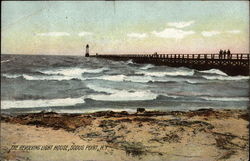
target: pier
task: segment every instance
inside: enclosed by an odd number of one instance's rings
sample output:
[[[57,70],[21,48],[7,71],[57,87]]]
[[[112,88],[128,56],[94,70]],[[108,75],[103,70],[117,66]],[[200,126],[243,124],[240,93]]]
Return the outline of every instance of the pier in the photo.
[[[124,61],[131,60],[136,63],[145,63],[157,65],[163,65],[173,67],[185,67],[193,69],[201,70],[218,69],[222,71],[231,76],[241,75],[248,76],[249,76],[249,64],[250,54],[242,53],[234,53],[227,57],[222,58],[217,54],[123,54],[101,55],[90,55],[90,57],[94,57],[114,60],[117,61]]]

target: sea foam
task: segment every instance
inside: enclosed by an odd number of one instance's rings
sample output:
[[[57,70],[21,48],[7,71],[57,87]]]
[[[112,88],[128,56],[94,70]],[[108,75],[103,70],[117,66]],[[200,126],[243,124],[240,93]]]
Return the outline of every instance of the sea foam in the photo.
[[[137,74],[143,74],[147,76],[161,77],[168,76],[190,76],[194,75],[194,70],[190,70],[192,71],[177,71],[161,72],[153,72],[145,71],[137,72]]]
[[[109,94],[95,94],[86,96],[86,98],[90,98],[94,100],[107,101],[127,101],[144,100],[151,100],[156,99],[158,95],[151,92],[152,91],[146,90],[141,90],[133,91],[114,89],[105,87],[97,86],[99,85],[88,84],[87,87],[97,92],[104,92]]]
[[[202,99],[209,101],[227,101],[238,102],[245,101],[249,101],[249,98],[247,97],[199,97]]]
[[[208,80],[246,80],[250,78],[249,76],[223,76],[220,75],[216,76],[201,76],[204,78]]]
[[[78,98],[66,98],[52,99],[48,99],[30,100],[2,100],[1,103],[1,109],[19,108],[25,108],[42,107],[48,107],[65,106],[71,106],[82,103],[85,103],[84,98],[85,97],[82,97]]]
[[[216,74],[220,75],[227,76],[227,74],[217,69],[212,69],[208,70],[201,71],[199,72],[205,73]]]

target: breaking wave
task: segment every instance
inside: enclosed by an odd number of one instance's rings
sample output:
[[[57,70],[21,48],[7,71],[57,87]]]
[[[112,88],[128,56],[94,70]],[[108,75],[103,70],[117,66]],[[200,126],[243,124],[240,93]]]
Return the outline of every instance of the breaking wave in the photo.
[[[134,64],[132,59],[129,60],[124,63],[128,65],[129,64]]]
[[[3,77],[13,79],[20,77],[22,77],[22,74],[2,74]]]
[[[2,60],[1,63],[5,63],[11,61],[9,60]]]
[[[108,68],[89,69],[77,68],[60,68],[62,69],[44,70],[38,70],[36,71],[46,75],[37,75],[19,74],[3,74],[4,77],[8,78],[13,79],[21,77],[27,80],[55,80],[59,81],[66,80],[71,80],[76,79],[81,80],[85,80],[87,79],[82,76],[83,73],[100,73],[106,70],[108,70]]]
[[[19,108],[26,108],[43,107],[48,107],[65,106],[73,106],[73,105],[85,103],[84,98],[82,97],[80,98],[68,98],[52,99],[48,99],[30,100],[5,100],[1,101],[1,109]]]
[[[153,93],[152,92],[148,90],[134,91],[121,90],[109,88],[97,86],[97,85],[88,84],[87,87],[97,92],[104,92],[109,94],[95,94],[87,96],[86,98],[90,98],[94,100],[103,101],[123,101],[148,100],[152,100],[156,99],[158,95]]]
[[[154,67],[154,65],[150,64],[148,64],[144,66],[139,69],[145,70],[150,69]]]
[[[87,78],[90,79],[98,79],[112,81],[120,82],[127,81],[141,83],[146,83],[150,81],[153,81],[152,77],[146,76],[147,77],[143,76],[133,76],[117,75],[106,75],[98,77]]]
[[[156,99],[158,95],[153,93],[149,91],[138,91],[132,92],[124,90],[123,90],[116,92],[109,95],[102,94],[94,95],[89,95],[88,98],[90,98],[94,100],[103,101],[131,101],[148,100],[152,100]]]
[[[114,93],[121,91],[119,90],[118,90],[110,88],[103,87],[96,85],[92,84],[88,84],[85,86],[97,92],[103,92],[111,94]]]
[[[217,69],[209,69],[211,70],[200,71],[201,73],[205,73],[216,74],[220,75],[227,76],[227,74]]]
[[[59,69],[45,70],[37,70],[40,72],[44,74],[53,75],[58,75],[73,76],[78,76],[84,73],[100,73],[106,70],[108,70],[108,68],[101,68],[95,69],[79,68],[57,68]]]
[[[145,71],[137,72],[137,74],[143,74],[147,76],[161,77],[168,76],[193,76],[194,74],[194,70],[190,70],[192,71],[180,71],[164,72],[147,72]]]
[[[73,76],[69,76],[55,75],[35,75],[31,76],[33,75],[23,74],[3,74],[4,77],[12,79],[18,78],[22,78],[26,80],[54,80],[58,81],[67,80],[77,79],[82,80],[86,80],[80,76],[78,78]]]
[[[199,97],[202,99],[209,101],[233,101],[233,102],[237,101],[241,102],[239,101],[249,101],[249,98],[247,97]]]
[[[220,76],[201,76],[204,78],[208,80],[246,80],[250,78],[249,76],[224,76],[218,75]]]
[[[185,82],[191,84],[195,84],[200,83],[194,80],[193,80],[171,79],[158,77],[146,76],[142,76],[134,75],[136,76],[117,75],[104,75],[97,77],[84,77],[81,75],[78,76],[74,75],[70,76],[69,74],[68,76],[62,75],[37,75],[19,74],[3,74],[3,78],[4,77],[11,79],[22,78],[26,80],[33,81],[44,80],[53,81],[74,80],[83,80],[81,81],[88,80],[104,80],[118,82],[125,82],[123,81],[138,83],[164,83],[171,82],[169,83],[180,82]]]

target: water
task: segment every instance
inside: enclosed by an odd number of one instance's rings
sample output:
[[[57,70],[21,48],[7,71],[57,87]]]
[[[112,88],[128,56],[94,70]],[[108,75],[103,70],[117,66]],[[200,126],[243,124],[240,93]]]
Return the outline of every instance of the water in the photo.
[[[178,68],[173,68],[165,66],[156,66],[149,64],[136,64],[131,61],[123,62],[92,58],[86,58],[82,56],[39,56],[17,55],[1,55],[1,108],[2,112],[37,112],[43,110],[72,113],[85,112],[91,112],[101,110],[110,110],[119,111],[123,110],[130,111],[134,111],[139,107],[155,110],[193,110],[203,108],[226,109],[246,109],[249,101],[249,76],[228,76],[220,70],[214,69],[203,71],[199,71],[182,67]]]

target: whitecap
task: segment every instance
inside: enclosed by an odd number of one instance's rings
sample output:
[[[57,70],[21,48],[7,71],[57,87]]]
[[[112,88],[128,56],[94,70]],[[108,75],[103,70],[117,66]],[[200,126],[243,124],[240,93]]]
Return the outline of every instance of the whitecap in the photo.
[[[87,69],[78,68],[62,68],[58,69],[42,70],[36,70],[46,75],[38,75],[20,74],[3,74],[4,77],[9,78],[15,78],[22,77],[27,80],[58,80],[56,81],[69,80],[75,79],[82,80],[86,80],[86,78],[83,78],[82,73],[99,73],[105,70],[108,70],[108,68]]]
[[[29,80],[54,80],[58,81],[67,80],[78,79],[82,80],[82,79],[81,77],[77,78],[76,78],[72,76],[63,76],[59,75],[45,76],[38,76],[40,75],[33,76],[25,74],[23,74],[24,79]]]
[[[193,80],[189,80],[173,79],[173,80],[169,78],[154,77],[150,76],[139,76],[135,75],[133,76],[117,75],[105,75],[103,76],[87,78],[85,79],[92,79],[105,80],[117,82],[124,82],[124,81],[137,83],[141,83],[156,82],[163,82],[161,83],[168,82],[186,82],[192,84],[197,84],[198,82]]]
[[[148,64],[144,66],[139,69],[145,70],[150,69],[154,67],[154,65],[150,64]]]
[[[109,68],[103,67],[104,68],[90,69],[86,69],[88,70],[84,73],[101,73],[101,72],[109,70]]]
[[[142,91],[143,90],[135,91],[131,92],[126,90],[120,90],[111,88],[103,87],[96,85],[91,84],[87,84],[86,86],[91,89],[97,92],[104,92],[109,94],[99,94],[86,96],[86,98],[90,98],[95,100],[106,101],[125,101],[142,100],[151,100],[156,99],[158,95],[153,93],[152,92],[148,90]]]
[[[146,83],[152,81],[154,81],[152,77],[148,76],[128,76],[123,79],[126,81],[128,81],[138,83]]]
[[[202,99],[209,101],[238,101],[236,102],[241,101],[249,101],[249,98],[247,97],[221,97],[217,96],[219,97],[199,97]]]
[[[186,80],[187,83],[193,84],[197,84],[199,82],[192,80]]]
[[[148,100],[152,100],[156,99],[158,95],[153,93],[149,91],[140,91],[130,92],[125,90],[121,90],[121,91],[116,92],[109,95],[100,94],[96,95],[89,95],[88,98],[90,98],[94,100],[103,101],[131,101]]]
[[[133,60],[131,59],[127,61],[124,63],[128,65],[129,64],[133,64]]]
[[[103,92],[112,94],[113,93],[119,92],[120,91],[115,89],[104,87],[103,87],[96,85],[92,84],[88,84],[85,86],[97,92]]]
[[[2,60],[1,63],[5,63],[11,61],[9,60]]]
[[[78,76],[87,71],[87,69],[77,68],[60,68],[56,69],[42,70],[37,70],[40,72],[44,74],[53,75],[58,75],[73,76]]]
[[[227,74],[217,69],[211,69],[209,70],[199,71],[203,73],[208,73],[222,75],[227,76]]]
[[[23,76],[19,74],[2,74],[3,77],[13,79]]]
[[[146,83],[150,81],[154,81],[152,77],[148,76],[133,76],[117,75],[106,75],[102,76],[89,78],[86,79],[98,79],[112,81],[119,82],[128,81],[138,83]]]
[[[204,78],[210,80],[246,80],[250,78],[249,76],[224,76],[218,75],[220,76],[201,76]]]
[[[137,74],[143,74],[147,76],[163,77],[166,76],[192,76],[194,74],[194,70],[190,70],[192,71],[179,71],[163,72],[148,72],[144,71],[140,72],[137,72]]]
[[[92,69],[84,68],[80,68],[77,67],[73,68],[60,68],[45,70],[38,70],[38,72],[40,72],[44,74],[53,75],[61,75],[73,77],[78,78],[80,78],[83,73],[100,73],[106,70],[107,70],[109,69],[104,67],[102,68]]]
[[[124,75],[105,75],[98,77],[93,77],[89,79],[99,79],[111,81],[116,81],[120,82],[124,81],[124,80],[126,76]]]
[[[71,106],[82,103],[85,103],[84,98],[85,97],[82,97],[78,98],[66,98],[52,99],[48,99],[30,100],[2,100],[1,103],[1,109],[19,108],[27,108],[44,107],[48,107],[65,106]]]
[[[54,80],[58,81],[67,80],[77,79],[82,80],[86,80],[85,78],[79,77],[78,78],[71,76],[54,75],[36,75],[20,74],[3,74],[3,78],[4,77],[12,79],[15,79],[21,77],[22,77],[26,80],[36,80],[34,81],[39,80]]]

